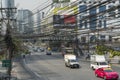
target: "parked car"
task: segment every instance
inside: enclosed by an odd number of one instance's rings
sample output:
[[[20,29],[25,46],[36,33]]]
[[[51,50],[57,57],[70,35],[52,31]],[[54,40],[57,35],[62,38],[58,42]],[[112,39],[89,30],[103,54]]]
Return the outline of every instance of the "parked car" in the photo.
[[[40,48],[40,51],[43,52],[46,50],[44,48]]]
[[[95,75],[96,77],[100,77],[104,79],[105,80],[109,80],[107,79],[114,80],[118,80],[119,76],[117,72],[113,71],[111,68],[99,68],[95,70]]]
[[[46,51],[46,55],[51,55],[51,51]]]
[[[46,50],[46,55],[51,55],[52,53],[51,52],[51,48],[47,47],[49,48]]]

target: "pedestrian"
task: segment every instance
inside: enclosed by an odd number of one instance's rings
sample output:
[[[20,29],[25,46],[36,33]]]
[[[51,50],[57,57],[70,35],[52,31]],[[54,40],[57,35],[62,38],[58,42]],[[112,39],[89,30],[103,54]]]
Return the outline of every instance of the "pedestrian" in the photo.
[[[90,59],[90,54],[88,53],[85,59],[87,60]]]
[[[23,55],[23,58],[25,58],[25,55]]]

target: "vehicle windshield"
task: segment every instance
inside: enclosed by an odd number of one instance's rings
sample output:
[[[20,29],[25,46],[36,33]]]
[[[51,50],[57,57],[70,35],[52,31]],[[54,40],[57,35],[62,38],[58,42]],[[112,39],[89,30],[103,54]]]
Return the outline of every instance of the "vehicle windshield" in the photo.
[[[70,60],[70,62],[76,62],[76,60]]]
[[[98,64],[103,65],[108,65],[107,62],[101,62]]]
[[[110,69],[106,69],[108,70],[103,70],[106,72],[114,72]]]

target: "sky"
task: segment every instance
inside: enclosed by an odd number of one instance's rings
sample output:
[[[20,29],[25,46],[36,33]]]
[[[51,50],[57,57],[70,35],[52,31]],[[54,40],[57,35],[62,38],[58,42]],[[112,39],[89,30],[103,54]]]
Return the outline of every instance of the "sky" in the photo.
[[[27,9],[32,10],[41,5],[43,6],[40,7],[38,8],[40,8],[48,4],[49,3],[44,3],[48,1],[51,2],[53,0],[14,0],[15,2],[15,6],[19,9]],[[43,4],[44,4],[45,5],[43,5]]]

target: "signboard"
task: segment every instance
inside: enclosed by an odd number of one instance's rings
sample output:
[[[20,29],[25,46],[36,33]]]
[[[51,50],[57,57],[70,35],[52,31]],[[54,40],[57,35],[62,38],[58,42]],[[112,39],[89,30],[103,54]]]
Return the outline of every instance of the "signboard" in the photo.
[[[2,67],[10,67],[11,65],[11,61],[9,60],[2,60]]]
[[[66,15],[77,14],[79,13],[78,6],[72,5],[74,6],[71,6],[59,7],[53,9],[53,14],[58,14],[62,12],[62,15]]]
[[[64,15],[64,23],[67,24],[71,24],[74,23],[72,24],[76,23],[76,17],[73,15]]]
[[[54,28],[56,28],[60,29],[65,28],[72,29],[76,27],[76,16],[74,15],[54,15],[53,18],[53,24]]]

